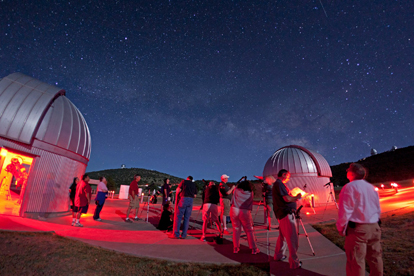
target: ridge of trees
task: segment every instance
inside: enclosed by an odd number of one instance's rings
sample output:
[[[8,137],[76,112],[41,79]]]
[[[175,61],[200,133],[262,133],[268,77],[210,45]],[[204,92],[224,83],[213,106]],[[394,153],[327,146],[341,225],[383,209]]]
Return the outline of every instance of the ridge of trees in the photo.
[[[388,182],[400,181],[414,178],[414,146],[407,147],[381,153],[361,159],[355,162],[361,164],[367,169],[368,173],[366,180],[371,183]],[[333,184],[342,186],[349,182],[346,177],[346,170],[352,162],[346,162],[335,166],[331,166],[332,174],[331,180]]]

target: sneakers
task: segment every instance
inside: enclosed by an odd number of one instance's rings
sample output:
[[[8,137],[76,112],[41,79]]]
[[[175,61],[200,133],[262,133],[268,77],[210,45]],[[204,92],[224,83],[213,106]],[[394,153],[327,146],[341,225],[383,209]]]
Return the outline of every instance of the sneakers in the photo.
[[[287,257],[288,256],[284,255],[279,259],[276,259],[276,255],[274,259],[276,261],[282,261],[286,259]]]
[[[72,221],[71,226],[74,226],[75,224],[75,222],[73,222]]]
[[[205,236],[203,236],[199,239],[203,242],[206,242],[206,240]]]
[[[98,218],[93,220],[97,221],[102,221],[102,219],[100,218]]]
[[[130,223],[132,223],[132,219],[131,221],[128,217],[125,221],[125,222]]]
[[[223,231],[223,234],[227,234],[226,235],[230,234],[230,233],[226,227]]]
[[[136,217],[135,216],[134,221],[138,221],[139,219],[140,218]]]
[[[253,255],[260,253],[260,251],[257,247],[256,249],[253,249],[252,252]]]
[[[300,260],[299,265],[299,266],[294,269],[300,269],[302,266],[302,262]]]
[[[241,250],[237,247],[235,247],[233,251],[234,254],[236,254]]]
[[[172,234],[168,237],[171,239],[179,239],[179,237],[177,237],[173,234]]]
[[[78,227],[82,227],[84,226],[80,223],[75,223],[75,225],[73,226]]]

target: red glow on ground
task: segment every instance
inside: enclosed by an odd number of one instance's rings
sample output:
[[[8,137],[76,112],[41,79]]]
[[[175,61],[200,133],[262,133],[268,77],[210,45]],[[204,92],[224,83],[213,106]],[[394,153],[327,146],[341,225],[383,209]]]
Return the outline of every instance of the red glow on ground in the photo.
[[[395,188],[389,189],[379,190],[381,209],[382,213],[394,210],[402,209],[414,206],[414,187],[410,187],[408,188],[402,188],[398,189],[398,194]]]

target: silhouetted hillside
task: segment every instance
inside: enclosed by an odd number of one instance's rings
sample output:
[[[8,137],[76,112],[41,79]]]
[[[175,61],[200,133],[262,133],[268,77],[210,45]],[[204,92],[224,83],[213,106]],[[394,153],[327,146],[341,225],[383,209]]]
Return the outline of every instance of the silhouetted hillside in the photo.
[[[355,162],[361,164],[368,169],[368,173],[367,182],[374,183],[392,181],[399,181],[414,178],[414,146],[410,146],[405,148],[397,149],[393,151],[384,152],[379,154],[364,158]],[[350,163],[343,163],[335,166],[331,166],[333,176],[331,180],[334,184],[342,186],[349,182],[346,177],[346,170],[349,166]]]
[[[129,185],[133,178],[135,174],[139,174],[143,177],[139,184],[144,184],[148,183],[149,184],[153,183],[161,185],[165,178],[169,178],[171,183],[177,183],[181,182],[182,178],[177,177],[173,176],[153,170],[149,170],[140,168],[127,168],[123,169],[111,169],[99,171],[91,172],[87,172],[91,179],[99,179],[100,176],[111,177],[119,188],[120,185]]]

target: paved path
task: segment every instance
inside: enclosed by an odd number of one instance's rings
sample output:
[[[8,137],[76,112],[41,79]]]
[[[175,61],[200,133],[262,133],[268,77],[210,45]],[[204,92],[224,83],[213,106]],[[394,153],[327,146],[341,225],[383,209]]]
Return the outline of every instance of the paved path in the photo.
[[[130,224],[124,222],[126,208],[128,204],[126,200],[108,199],[101,214],[102,222],[97,222],[92,219],[93,206],[81,221],[85,227],[81,228],[71,226],[71,216],[49,218],[45,221],[11,216],[0,216],[0,228],[5,230],[18,231],[52,231],[59,235],[79,240],[92,245],[143,257],[157,258],[181,262],[218,263],[238,264],[243,263],[261,263],[270,262],[271,275],[345,275],[345,266],[346,258],[344,252],[312,228],[309,224],[325,221],[332,221],[336,219],[337,210],[334,205],[322,206],[315,209],[316,214],[309,208],[302,208],[302,220],[315,254],[313,257],[311,248],[301,226],[300,230],[299,249],[298,255],[303,264],[303,269],[290,270],[287,261],[277,262],[272,260],[276,241],[278,234],[278,230],[267,231],[263,224],[263,207],[255,205],[252,214],[254,218],[257,241],[261,253],[253,256],[248,247],[246,236],[241,235],[241,251],[237,254],[232,253],[232,235],[225,235],[223,245],[217,245],[212,238],[217,234],[216,230],[210,228],[206,243],[200,241],[202,221],[198,206],[194,206],[190,224],[189,236],[184,240],[169,239],[167,233],[156,229],[161,210],[159,204],[149,206],[148,223],[145,221],[147,213],[146,207],[140,213],[140,217],[144,219]]]
[[[310,225],[320,222],[335,221],[337,217],[337,208],[333,205],[325,205],[315,208],[316,215],[311,208],[302,208],[302,220],[315,254],[315,257],[301,226],[300,230],[299,249],[298,255],[303,264],[303,269],[290,270],[287,261],[281,262],[273,262],[274,249],[278,234],[278,230],[267,231],[263,225],[263,207],[255,205],[252,214],[254,218],[256,237],[261,254],[252,255],[248,247],[246,236],[241,237],[241,251],[237,254],[232,254],[232,235],[226,235],[223,245],[217,245],[212,238],[218,233],[211,228],[206,242],[200,242],[202,222],[198,204],[194,206],[190,224],[189,236],[184,240],[177,240],[169,239],[167,233],[156,229],[161,211],[159,204],[150,206],[148,214],[148,222],[146,222],[147,208],[141,208],[140,216],[143,220],[130,224],[124,222],[125,214],[128,204],[127,200],[108,199],[101,214],[103,222],[93,221],[92,216],[95,207],[91,206],[89,213],[82,217],[83,228],[71,227],[71,216],[49,218],[45,221],[0,214],[0,229],[14,231],[52,231],[59,235],[85,242],[95,246],[139,256],[163,259],[180,262],[219,263],[237,264],[242,263],[261,263],[270,262],[270,271],[272,275],[345,275],[345,269],[346,257],[344,252],[316,231]],[[382,217],[397,213],[404,213],[414,210],[414,205],[412,199],[414,188],[401,189],[398,195],[381,198]]]

